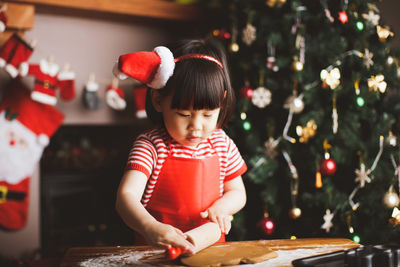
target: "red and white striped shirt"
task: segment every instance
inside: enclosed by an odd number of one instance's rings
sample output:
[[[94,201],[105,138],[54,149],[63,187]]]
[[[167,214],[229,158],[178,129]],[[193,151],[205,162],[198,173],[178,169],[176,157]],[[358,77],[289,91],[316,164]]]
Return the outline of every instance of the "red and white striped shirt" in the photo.
[[[159,174],[164,162],[171,151],[171,156],[185,158],[194,158],[199,159],[209,157],[217,154],[220,162],[220,194],[223,194],[224,183],[233,179],[243,174],[248,169],[236,146],[232,140],[226,134],[222,129],[216,129],[208,139],[200,143],[196,148],[184,146],[178,143],[170,137],[164,128],[154,128],[140,135],[135,141],[129,155],[126,170],[137,170],[143,172],[149,179],[141,202],[146,206],[150,198],[156,184]]]

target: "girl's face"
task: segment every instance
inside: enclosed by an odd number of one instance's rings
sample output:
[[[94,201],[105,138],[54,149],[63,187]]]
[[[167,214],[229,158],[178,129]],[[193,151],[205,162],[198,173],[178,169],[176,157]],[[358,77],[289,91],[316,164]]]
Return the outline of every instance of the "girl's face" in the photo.
[[[153,105],[157,111],[162,113],[164,124],[170,136],[176,141],[182,145],[193,147],[195,147],[200,143],[208,138],[212,133],[216,129],[220,110],[220,108],[209,110],[208,109],[194,110],[191,108],[186,110],[172,109],[171,107],[172,95],[161,99],[157,92],[153,92],[152,95]]]

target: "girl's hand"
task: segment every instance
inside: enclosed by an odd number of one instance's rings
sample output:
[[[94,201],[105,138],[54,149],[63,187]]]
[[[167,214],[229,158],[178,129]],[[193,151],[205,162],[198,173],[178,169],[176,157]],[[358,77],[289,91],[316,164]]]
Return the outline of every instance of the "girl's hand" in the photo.
[[[156,247],[168,249],[172,246],[173,247],[179,248],[186,253],[190,254],[194,254],[195,250],[194,245],[187,240],[187,236],[180,230],[170,225],[159,222],[155,222],[147,226],[145,230],[144,236],[149,245]]]
[[[212,207],[209,208],[209,209],[205,211],[200,213],[201,218],[208,218],[210,221],[218,224],[223,234],[228,234],[231,228],[231,221],[233,220],[233,216],[228,214],[226,214]]]

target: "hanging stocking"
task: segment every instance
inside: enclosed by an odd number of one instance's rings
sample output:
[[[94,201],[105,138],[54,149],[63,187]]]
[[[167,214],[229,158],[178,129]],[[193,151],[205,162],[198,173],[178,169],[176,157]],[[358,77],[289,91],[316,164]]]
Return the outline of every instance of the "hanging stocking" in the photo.
[[[124,93],[122,89],[118,87],[118,78],[113,78],[112,83],[112,84],[107,87],[106,96],[106,101],[108,105],[112,108],[116,110],[124,110],[126,107],[126,102],[124,98]]]
[[[4,32],[6,28],[8,20],[8,18],[6,14],[7,6],[7,4],[3,4],[0,9],[0,32]]]
[[[0,105],[0,228],[11,230],[17,230],[23,228],[26,224],[28,216],[29,190],[30,182],[32,175],[45,147],[47,146],[49,139],[61,124],[63,120],[63,116],[58,110],[51,106],[42,104],[32,100],[30,97],[30,91],[23,86],[19,81],[14,80],[7,90],[3,100]]]
[[[139,86],[138,86],[133,89],[134,97],[136,108],[136,117],[139,118],[146,118],[147,116],[145,109],[145,104],[147,88],[145,85],[141,85]]]
[[[68,101],[74,99],[76,94],[75,89],[75,73],[70,70],[69,68],[69,64],[66,64],[63,69],[58,75],[58,86],[60,90],[60,95],[63,100]]]
[[[57,75],[59,71],[59,66],[53,62],[53,58],[49,57],[48,59],[42,59],[39,64],[34,64],[22,63],[20,67],[20,75],[22,76],[31,75],[35,76],[34,89],[31,94],[31,98],[36,101],[46,104],[52,105],[56,105],[57,101],[56,92],[58,82]]]
[[[103,104],[99,98],[97,93],[99,86],[99,85],[95,80],[95,74],[91,73],[82,94],[82,99],[84,106],[88,109],[95,110],[99,109],[103,107]]]
[[[11,77],[14,78],[18,76],[18,70],[19,66],[22,62],[26,62],[30,57],[33,52],[33,47],[24,40],[17,34],[14,33],[6,42],[0,50],[0,68],[4,68]]]

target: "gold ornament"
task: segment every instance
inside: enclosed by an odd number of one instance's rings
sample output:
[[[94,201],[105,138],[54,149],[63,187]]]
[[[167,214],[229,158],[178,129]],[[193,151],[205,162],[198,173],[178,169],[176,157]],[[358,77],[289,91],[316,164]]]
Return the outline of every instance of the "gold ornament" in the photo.
[[[391,29],[387,26],[382,27],[382,26],[377,25],[376,28],[378,37],[381,42],[386,42],[387,38],[389,37],[393,37],[394,35],[394,33],[389,30]]]
[[[393,185],[391,185],[388,190],[385,194],[383,198],[383,200],[384,204],[390,208],[393,208],[397,206],[400,202],[399,196],[398,195],[394,190]]]
[[[220,34],[220,30],[219,29],[215,29],[212,31],[212,34],[214,37],[218,37]]]
[[[322,176],[320,171],[317,171],[316,174],[315,187],[319,189],[320,187],[321,189],[323,185],[322,182]]]
[[[239,50],[239,46],[236,42],[232,42],[229,47],[229,50],[234,53],[238,52]]]
[[[317,125],[316,125],[314,120],[311,120],[307,122],[306,126],[303,127],[299,125],[299,126],[296,127],[296,132],[300,138],[299,141],[302,143],[307,143],[309,139],[310,138],[314,136],[315,136],[317,128]]]
[[[301,215],[302,213],[301,209],[295,206],[295,207],[292,208],[289,212],[289,214],[290,218],[294,219],[298,219]]]
[[[340,79],[341,75],[340,74],[340,70],[337,68],[335,68],[330,71],[329,71],[325,69],[321,71],[320,76],[322,81],[329,86],[332,90],[336,88],[340,83]]]
[[[299,60],[297,56],[293,58],[295,59],[294,60],[292,64],[292,69],[297,72],[299,72],[303,70],[304,66],[304,64],[300,61]]]
[[[272,8],[272,7],[277,6],[279,8],[280,8],[285,4],[287,0],[268,0],[266,1],[266,5],[267,5]]]
[[[354,86],[356,94],[357,95],[361,94],[360,93],[359,85],[359,81],[360,81],[358,77],[356,81],[354,81]]]
[[[394,147],[397,145],[397,137],[394,135],[393,135],[392,131],[389,131],[389,133],[387,137],[386,138],[386,143]]]
[[[392,214],[392,216],[389,220],[389,222],[394,226],[398,226],[396,225],[400,224],[400,210],[396,207],[394,207]]]
[[[384,80],[384,76],[383,74],[379,74],[375,76],[370,76],[372,77],[368,79],[368,86],[370,91],[378,91],[378,90],[382,93],[384,93],[386,89],[387,85],[387,84]]]

